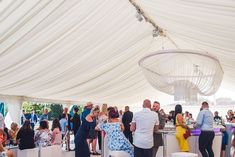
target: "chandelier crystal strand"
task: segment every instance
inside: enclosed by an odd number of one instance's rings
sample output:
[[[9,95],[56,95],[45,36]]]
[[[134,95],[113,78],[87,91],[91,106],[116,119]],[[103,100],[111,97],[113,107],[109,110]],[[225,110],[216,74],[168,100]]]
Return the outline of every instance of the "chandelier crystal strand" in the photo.
[[[223,71],[221,67],[220,62],[214,57],[206,53],[188,50],[161,50],[154,53],[144,57],[139,61],[139,64],[142,69],[145,76],[149,83],[155,88],[161,91],[174,96],[176,101],[184,100],[187,101],[197,101],[197,95],[207,96],[215,94],[219,87],[221,83],[223,76]]]

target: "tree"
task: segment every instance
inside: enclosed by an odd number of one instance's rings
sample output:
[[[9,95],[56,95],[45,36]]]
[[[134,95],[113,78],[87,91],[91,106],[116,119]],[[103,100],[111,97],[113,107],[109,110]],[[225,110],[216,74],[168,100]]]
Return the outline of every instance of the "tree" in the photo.
[[[63,112],[63,105],[59,104],[51,104],[50,107],[51,111],[49,113],[49,120],[52,120],[56,118],[60,118],[59,117]]]

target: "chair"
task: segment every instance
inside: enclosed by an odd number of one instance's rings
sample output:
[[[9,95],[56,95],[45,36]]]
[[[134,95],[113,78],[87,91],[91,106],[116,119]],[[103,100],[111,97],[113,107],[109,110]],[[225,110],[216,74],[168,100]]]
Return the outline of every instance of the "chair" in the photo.
[[[174,152],[176,153],[172,153],[171,156],[172,157],[198,157],[198,154],[191,153],[187,152]]]
[[[62,157],[62,149],[61,145],[55,145],[51,146],[51,155],[52,153],[54,157]]]
[[[31,149],[25,149],[23,150],[17,149],[17,157],[38,157],[39,155],[39,148],[35,148]]]
[[[52,146],[48,146],[46,147],[41,147],[39,153],[39,157],[52,157],[52,155],[54,156],[54,154],[53,155],[52,153]]]
[[[123,151],[110,151],[109,149],[108,155],[109,153],[108,157],[130,157],[130,156],[127,152]]]

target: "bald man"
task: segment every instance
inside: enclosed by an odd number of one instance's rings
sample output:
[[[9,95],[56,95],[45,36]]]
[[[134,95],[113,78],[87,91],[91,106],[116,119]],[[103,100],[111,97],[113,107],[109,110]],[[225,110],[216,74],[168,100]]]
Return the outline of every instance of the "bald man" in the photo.
[[[152,157],[152,150],[154,142],[153,141],[153,132],[154,130],[158,130],[159,121],[158,114],[155,112],[151,111],[151,101],[147,99],[143,101],[143,107],[142,111],[138,112],[135,114],[134,114],[130,129],[133,133],[134,132],[133,142],[134,146],[134,157]]]

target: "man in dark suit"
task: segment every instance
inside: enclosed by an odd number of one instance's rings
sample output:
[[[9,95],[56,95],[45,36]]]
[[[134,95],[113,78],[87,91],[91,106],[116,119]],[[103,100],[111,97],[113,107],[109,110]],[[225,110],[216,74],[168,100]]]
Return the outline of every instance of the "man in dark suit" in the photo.
[[[71,120],[73,124],[73,128],[74,136],[76,136],[76,134],[81,124],[80,115],[78,113],[78,107],[74,107],[73,112],[74,110],[74,114]]]
[[[34,130],[34,128],[38,120],[37,114],[36,116],[34,109],[32,112],[33,113],[31,113],[29,118],[32,129]]]
[[[125,106],[125,113],[123,114],[122,121],[123,124],[125,129],[124,128],[124,132],[123,132],[126,137],[130,142],[132,145],[133,141],[132,132],[130,130],[130,123],[132,122],[133,116],[133,112],[129,111],[129,106]]]

